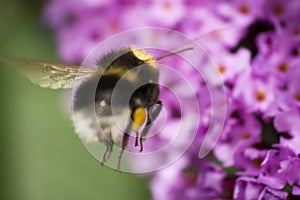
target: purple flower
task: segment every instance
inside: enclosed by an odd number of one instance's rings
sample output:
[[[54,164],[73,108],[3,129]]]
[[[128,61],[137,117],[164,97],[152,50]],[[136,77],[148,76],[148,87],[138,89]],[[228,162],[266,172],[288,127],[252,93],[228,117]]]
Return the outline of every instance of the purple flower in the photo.
[[[222,194],[224,189],[223,187],[223,183],[225,175],[221,168],[211,163],[204,164],[204,161],[196,163],[183,162],[187,160],[184,156],[182,160],[175,163],[171,166],[167,168],[157,172],[153,179],[151,183],[151,187],[153,192],[153,199],[157,200],[162,199],[166,200],[171,199],[211,199],[220,197]]]
[[[278,172],[283,174],[284,175],[286,180],[288,184],[292,185],[296,185],[296,186],[300,184],[300,175],[298,172],[300,165],[300,159],[297,157],[293,157],[295,158],[289,158],[286,160],[281,162],[280,164],[281,168]]]
[[[68,62],[80,63],[97,44],[112,35],[129,29],[143,27],[163,27],[187,34],[202,46],[207,55],[199,55],[198,62],[200,66],[206,66],[211,60],[217,66],[219,73],[208,73],[202,78],[192,66],[175,56],[164,59],[159,62],[171,67],[185,79],[165,71],[161,66],[160,83],[165,86],[160,87],[160,98],[163,102],[164,108],[154,124],[144,145],[145,153],[158,151],[169,145],[162,153],[154,157],[143,157],[131,162],[133,169],[148,171],[171,159],[178,158],[174,164],[154,173],[151,183],[151,189],[154,199],[220,199],[224,198],[245,199],[287,199],[300,194],[300,179],[298,171],[300,167],[300,127],[299,123],[300,119],[300,23],[300,0],[249,0],[245,1],[237,0],[205,0],[201,1],[191,0],[149,0],[145,1],[127,0],[98,1],[86,0],[52,0],[47,5],[45,12],[45,20],[54,31],[57,39],[59,55]],[[220,110],[226,106],[227,110],[224,127],[217,143],[208,157],[202,160],[198,158],[199,149],[203,142],[212,119],[212,105],[211,96],[218,97],[219,88],[208,89],[205,78],[215,83],[216,74],[221,75],[223,80],[217,82],[225,87],[226,99],[215,99]],[[180,140],[176,140],[176,134],[181,125],[190,127],[180,134]],[[159,41],[168,44],[180,44],[181,41]],[[145,39],[152,40],[146,36],[135,40]],[[176,99],[176,95],[181,97],[181,103]],[[195,123],[200,115],[200,124]],[[212,140],[208,145],[215,144]],[[193,94],[197,97],[195,103]],[[184,80],[188,81],[189,88]],[[182,150],[187,150],[181,155]]]
[[[217,66],[220,73],[221,74],[224,81],[235,82],[236,78],[240,73],[248,68],[249,68],[250,57],[250,53],[248,50],[244,49],[241,50],[235,54],[232,54],[227,51],[226,52],[226,48],[222,49],[222,48],[217,52],[213,52],[216,54],[211,55]]]
[[[237,79],[236,83],[236,87],[234,90],[233,94],[234,98],[239,100],[245,104],[245,108],[248,109],[248,112],[255,112],[253,111],[263,112],[267,110],[274,102],[274,82],[272,78],[273,77],[262,78],[254,75],[250,69],[248,69],[243,71]],[[245,86],[247,86],[247,89],[245,89]]]
[[[197,186],[196,187],[198,195],[199,198],[207,196],[207,198],[217,197],[221,195],[222,194],[224,189],[223,187],[223,183],[225,176],[225,175],[224,171],[220,167],[213,164],[208,164],[204,166],[203,167],[198,176]]]
[[[270,188],[271,187],[266,186],[258,181],[254,178],[248,177],[239,177],[241,178],[237,179],[236,184],[234,191],[234,199],[237,200],[256,200],[271,199],[282,200],[287,199],[288,193],[286,192]]]
[[[296,196],[296,195],[300,196],[300,187],[298,186],[294,186],[293,189],[292,194]]]
[[[251,147],[246,147],[248,148],[242,147],[238,149],[237,150],[235,154],[235,165],[237,168],[243,170],[240,172],[238,172],[238,174],[250,176],[255,176],[259,175],[260,171],[261,164],[263,161],[266,155],[267,151],[265,150],[259,150],[255,148]]]
[[[274,0],[267,0],[265,1],[264,2],[263,9],[265,12],[265,17],[274,22],[274,24],[276,24],[280,25],[280,21],[285,21],[283,22],[293,19],[297,19],[298,16],[299,18],[299,9],[300,5],[299,1],[295,0],[288,1]]]
[[[214,151],[216,157],[222,162],[225,167],[233,166],[235,161],[235,154],[239,152],[241,153],[245,153],[244,151],[251,145],[260,142],[260,138],[261,126],[257,120],[253,116],[246,113],[239,113],[237,117],[235,124],[231,126],[227,132],[223,132],[219,141],[218,145],[215,146]],[[238,160],[235,162],[241,162],[240,164],[246,163],[239,161],[240,157],[237,157]],[[239,163],[236,164],[239,165]]]
[[[288,147],[292,150],[297,154],[299,154],[300,152],[300,148],[299,144],[300,134],[299,135],[300,126],[299,122],[300,118],[299,110],[295,108],[291,110],[277,115],[274,121],[275,126],[278,131],[278,132],[282,133],[282,137],[280,139],[280,143],[284,146]]]
[[[154,199],[158,200],[159,199],[175,199],[182,196],[182,194],[186,186],[187,182],[185,182],[185,178],[183,174],[183,170],[187,163],[186,159],[181,159],[169,167],[163,170],[158,171],[153,179],[151,183],[151,187],[153,198]]]
[[[286,84],[287,90],[285,91],[285,95],[284,95],[286,99],[285,99],[290,108],[298,107],[299,109],[300,105],[300,87],[299,83],[300,77],[300,72],[299,65],[300,67],[300,62],[298,62],[298,63],[291,67],[294,67],[287,73],[286,80]]]
[[[233,0],[231,3],[229,3],[225,1],[219,1],[219,2],[215,9],[216,14],[222,19],[228,21],[233,22],[231,23],[238,24],[247,25],[253,21],[253,19],[262,17],[262,4],[263,2],[258,0],[250,1]]]
[[[246,177],[242,177],[238,179],[237,178],[234,192],[234,199],[239,200],[252,200],[256,199],[263,190],[263,185],[257,182],[254,178]]]
[[[286,169],[282,169],[283,165],[288,163],[285,162],[290,159],[289,158],[297,156],[290,149],[282,146],[276,145],[276,149],[269,150],[265,158],[261,164],[261,169],[260,174],[258,179],[260,182],[265,184],[273,188],[280,189],[282,189],[286,184],[287,183],[285,174],[281,172],[285,170]]]
[[[185,5],[183,0],[171,1],[173,0],[164,0],[158,1],[160,0],[154,0],[149,6],[149,7],[147,11],[148,18],[152,20],[154,23],[159,24],[162,26],[166,25],[167,26],[175,26],[178,21],[182,20],[185,15],[186,15],[187,9]]]

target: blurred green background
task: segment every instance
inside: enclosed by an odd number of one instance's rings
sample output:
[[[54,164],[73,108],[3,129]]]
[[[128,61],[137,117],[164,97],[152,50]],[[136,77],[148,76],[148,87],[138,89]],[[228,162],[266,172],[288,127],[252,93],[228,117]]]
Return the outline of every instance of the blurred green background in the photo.
[[[148,190],[148,178],[122,173],[118,173],[111,169],[102,166],[87,151],[81,143],[80,139],[74,133],[71,121],[64,112],[63,103],[64,91],[55,91],[40,88],[32,84],[8,66],[0,63],[0,86],[1,96],[0,100],[1,160],[1,186],[0,199],[44,200],[63,199],[81,200],[86,199],[150,199],[150,194]],[[0,0],[0,52],[6,54],[22,57],[37,58],[48,60],[57,60],[53,33],[43,25],[41,16],[44,2],[36,0],[16,0],[8,1]]]

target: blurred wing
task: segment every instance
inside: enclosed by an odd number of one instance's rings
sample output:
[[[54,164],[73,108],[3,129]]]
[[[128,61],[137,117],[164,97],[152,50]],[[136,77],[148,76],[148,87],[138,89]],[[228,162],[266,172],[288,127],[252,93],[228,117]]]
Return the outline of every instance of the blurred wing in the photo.
[[[25,76],[30,79],[33,83],[45,88],[58,89],[63,89],[72,88],[75,80],[81,79],[90,75],[97,71],[97,69],[78,66],[70,65],[59,63],[44,61],[29,59],[2,58],[3,61],[16,67],[18,71]]]

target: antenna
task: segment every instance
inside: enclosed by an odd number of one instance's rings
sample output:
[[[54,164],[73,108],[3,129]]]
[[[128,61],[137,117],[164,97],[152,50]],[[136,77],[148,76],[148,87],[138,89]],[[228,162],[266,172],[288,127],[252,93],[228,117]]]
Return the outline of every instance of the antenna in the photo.
[[[187,48],[181,49],[174,51],[171,52],[158,57],[159,58],[154,59],[157,60],[159,60],[164,58],[167,57],[174,55],[175,55],[182,52],[187,51],[194,49],[193,47],[189,47]]]
[[[193,41],[190,41],[184,44],[184,46],[185,46],[193,42],[194,41],[198,42],[202,39],[206,37],[219,32],[220,31],[225,30],[229,30],[227,29],[232,28],[239,27],[239,24],[231,24],[215,29],[214,29],[203,34],[198,37],[190,39]],[[191,47],[186,47],[188,48],[185,48],[173,51],[165,54],[156,58],[155,60],[160,60],[166,57],[172,56],[185,51],[193,50],[195,48]]]

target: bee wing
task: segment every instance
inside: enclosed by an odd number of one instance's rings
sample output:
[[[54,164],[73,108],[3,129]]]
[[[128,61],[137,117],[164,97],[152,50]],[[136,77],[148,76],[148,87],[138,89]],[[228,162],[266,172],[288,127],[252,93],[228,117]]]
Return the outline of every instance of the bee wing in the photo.
[[[90,75],[97,71],[97,69],[79,66],[71,65],[60,63],[44,61],[39,60],[27,59],[6,58],[2,58],[3,61],[16,67],[18,71],[29,79],[35,84],[39,85],[41,87],[55,89],[63,89],[72,88],[75,80],[83,78]]]

